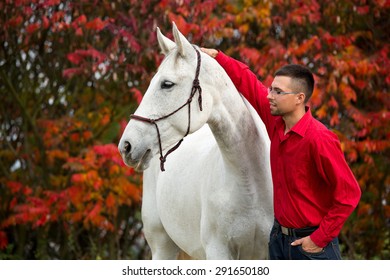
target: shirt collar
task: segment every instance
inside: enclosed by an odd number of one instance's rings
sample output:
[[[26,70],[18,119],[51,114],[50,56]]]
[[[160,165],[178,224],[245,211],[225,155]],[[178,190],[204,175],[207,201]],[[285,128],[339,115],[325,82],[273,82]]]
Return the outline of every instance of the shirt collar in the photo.
[[[311,111],[309,107],[307,106],[305,106],[305,110],[306,112],[300,120],[295,124],[291,130],[292,131],[297,134],[298,134],[303,137],[305,136],[307,129],[309,126],[310,121],[312,117]]]

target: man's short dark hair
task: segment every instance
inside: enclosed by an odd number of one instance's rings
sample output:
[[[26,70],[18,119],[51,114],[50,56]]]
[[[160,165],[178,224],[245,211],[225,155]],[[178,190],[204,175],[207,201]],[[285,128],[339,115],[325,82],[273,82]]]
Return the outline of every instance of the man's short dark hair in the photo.
[[[292,78],[293,82],[294,90],[302,92],[305,94],[305,104],[309,100],[313,92],[314,86],[314,78],[312,72],[307,68],[301,65],[295,64],[289,64],[282,67],[275,72],[275,76],[286,76]]]

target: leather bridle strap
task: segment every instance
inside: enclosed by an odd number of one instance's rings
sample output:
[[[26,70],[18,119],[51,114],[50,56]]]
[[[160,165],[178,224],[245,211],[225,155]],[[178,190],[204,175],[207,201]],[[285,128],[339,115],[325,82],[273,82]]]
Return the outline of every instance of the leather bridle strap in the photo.
[[[160,155],[160,167],[161,171],[165,171],[164,164],[168,155],[177,149],[180,145],[184,139],[190,132],[191,114],[191,103],[193,98],[197,91],[199,92],[198,103],[199,103],[200,111],[202,111],[202,90],[199,83],[199,75],[201,63],[201,57],[199,51],[194,47],[197,54],[197,66],[195,76],[192,87],[190,96],[186,102],[181,106],[177,109],[169,114],[155,119],[149,118],[144,117],[132,114],[129,118],[148,123],[155,125],[158,139]],[[178,142],[170,149],[167,152],[164,157],[162,150],[162,146],[160,132],[157,123],[159,121],[167,118],[171,116],[179,111],[188,105],[188,125],[187,130],[185,134],[182,139]]]

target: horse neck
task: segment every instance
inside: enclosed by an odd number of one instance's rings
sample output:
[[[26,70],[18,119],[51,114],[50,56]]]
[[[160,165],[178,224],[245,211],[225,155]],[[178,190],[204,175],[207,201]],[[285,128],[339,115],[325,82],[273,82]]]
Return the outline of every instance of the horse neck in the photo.
[[[245,180],[263,180],[267,173],[268,163],[264,159],[268,158],[265,135],[260,135],[256,125],[247,107],[231,81],[230,79],[222,82],[215,87],[220,92],[208,123],[215,137],[227,167],[231,173],[238,173],[239,176],[246,176],[252,178],[242,178]]]

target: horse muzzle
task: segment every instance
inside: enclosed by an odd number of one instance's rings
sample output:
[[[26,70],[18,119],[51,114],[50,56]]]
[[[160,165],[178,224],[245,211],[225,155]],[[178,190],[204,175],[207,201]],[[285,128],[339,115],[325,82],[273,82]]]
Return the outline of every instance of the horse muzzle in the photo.
[[[135,152],[130,142],[128,141],[120,141],[118,148],[119,151],[125,164],[130,167],[134,167],[135,170],[140,172],[148,168],[149,164],[150,161],[152,157],[151,150],[147,149],[142,152]]]

